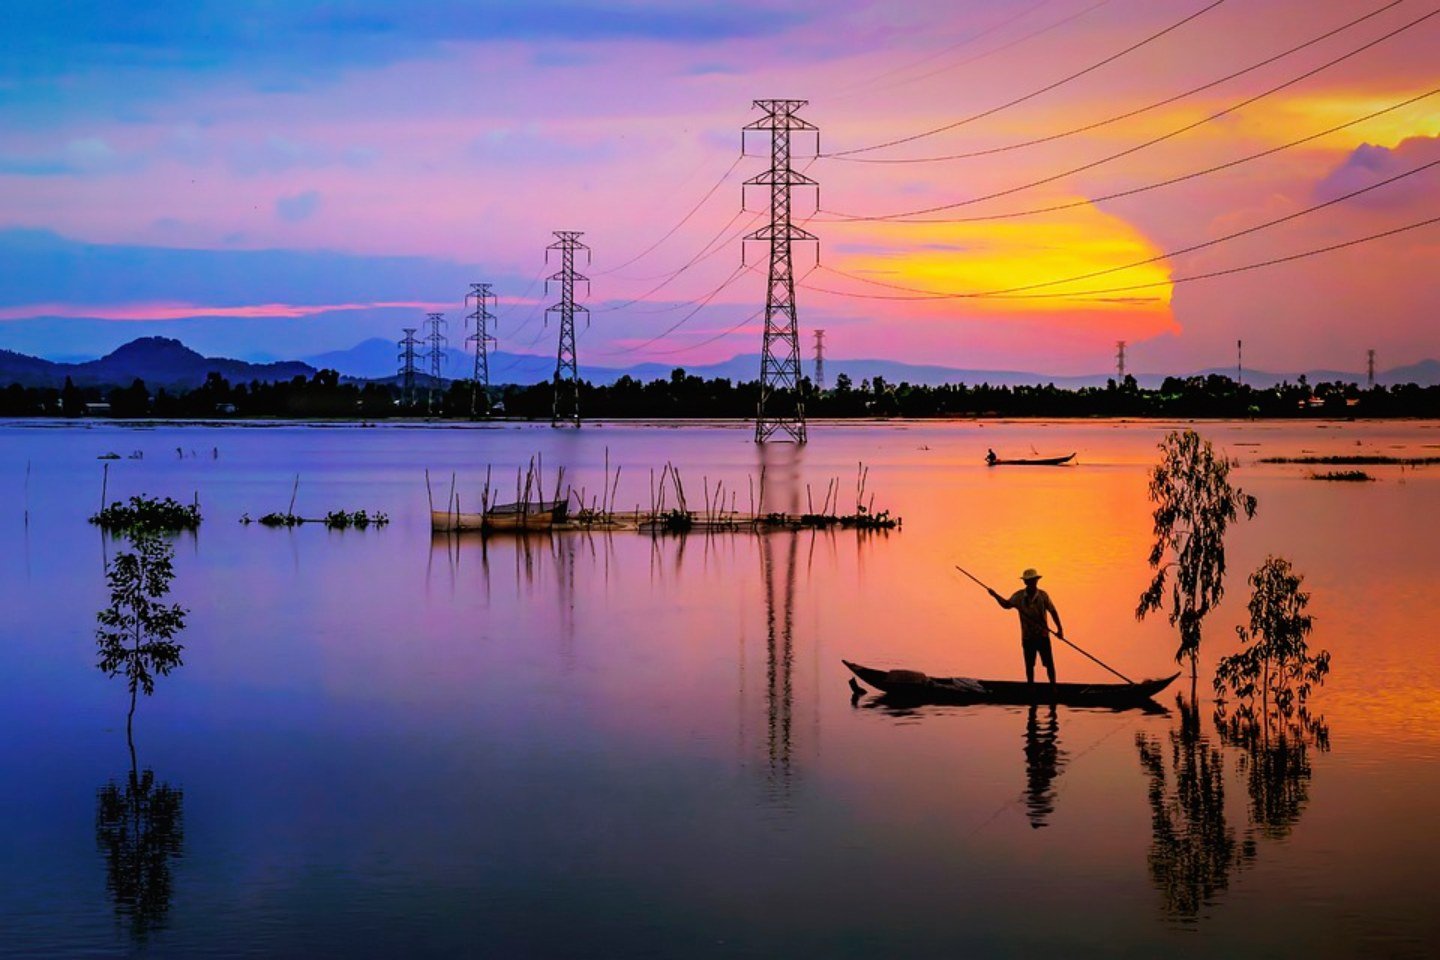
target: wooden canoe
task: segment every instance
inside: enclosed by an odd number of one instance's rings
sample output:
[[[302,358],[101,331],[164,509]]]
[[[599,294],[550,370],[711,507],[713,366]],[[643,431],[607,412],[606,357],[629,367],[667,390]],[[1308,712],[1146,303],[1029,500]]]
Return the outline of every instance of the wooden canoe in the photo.
[[[1002,681],[931,677],[918,671],[876,669],[841,660],[861,682],[893,698],[917,702],[964,704],[1010,704],[1053,703],[1074,706],[1089,706],[1115,708],[1138,707],[1150,703],[1154,696],[1171,684],[1180,674],[1132,683],[1055,683],[1053,690],[1048,682],[1041,680],[1032,685],[1023,681]]]
[[[568,503],[564,501],[546,501],[538,503],[497,505],[484,513],[461,513],[432,510],[431,517],[432,531],[468,532],[473,531],[500,532],[549,530],[558,522],[564,522],[568,517]]]
[[[1059,457],[1020,459],[1010,459],[1000,458],[986,461],[988,466],[1016,465],[1055,466],[1067,464],[1077,455],[1073,452],[1069,455]]]

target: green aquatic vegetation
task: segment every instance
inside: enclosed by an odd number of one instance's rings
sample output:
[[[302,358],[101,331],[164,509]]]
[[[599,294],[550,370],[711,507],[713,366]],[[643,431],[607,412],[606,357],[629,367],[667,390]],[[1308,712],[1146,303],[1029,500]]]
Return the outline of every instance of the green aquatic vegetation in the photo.
[[[118,501],[107,506],[89,518],[89,522],[112,532],[140,531],[163,532],[172,532],[197,529],[201,521],[201,513],[198,503],[183,504],[169,497],[159,498],[137,495],[124,502]]]
[[[1361,470],[1344,471],[1312,472],[1309,477],[1315,480],[1349,482],[1365,482],[1372,481],[1376,478]]]
[[[369,515],[364,509],[346,513],[343,509],[329,512],[322,521],[328,529],[345,529],[351,527],[362,529],[372,526],[386,526],[389,521],[388,515],[379,511]]]
[[[1370,466],[1385,465],[1418,466],[1440,464],[1440,456],[1401,457],[1379,454],[1360,454],[1356,455],[1312,455],[1289,457],[1282,456],[1262,458],[1258,462],[1276,464],[1333,465],[1340,466]]]

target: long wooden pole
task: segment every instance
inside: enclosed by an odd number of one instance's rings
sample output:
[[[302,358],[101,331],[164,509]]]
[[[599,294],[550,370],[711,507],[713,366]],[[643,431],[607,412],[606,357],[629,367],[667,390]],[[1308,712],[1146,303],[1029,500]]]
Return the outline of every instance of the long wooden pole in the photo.
[[[1130,684],[1134,684],[1134,681],[1103,662],[1050,628],[1046,622],[1041,623],[1047,633],[1057,638],[1103,668]],[[993,589],[969,572],[957,564],[955,568],[975,583],[988,591],[994,593]]]

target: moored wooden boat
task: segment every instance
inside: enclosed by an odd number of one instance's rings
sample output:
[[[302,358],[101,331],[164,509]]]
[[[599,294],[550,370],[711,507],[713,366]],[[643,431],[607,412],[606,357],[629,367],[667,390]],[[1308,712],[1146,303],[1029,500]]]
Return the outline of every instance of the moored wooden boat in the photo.
[[[431,510],[432,531],[467,532],[475,531],[498,532],[547,530],[568,519],[568,501],[544,501],[537,502],[496,505],[483,513],[465,513]]]
[[[988,466],[1016,465],[1055,466],[1067,464],[1077,455],[1073,452],[1069,455],[1058,457],[1018,459],[1012,459],[998,458],[986,461]]]
[[[966,704],[1009,704],[1054,703],[1073,706],[1089,706],[1119,708],[1143,706],[1175,680],[1179,674],[1132,683],[1057,683],[1053,686],[1042,680],[1032,684],[1021,681],[1003,681],[932,677],[914,670],[887,670],[867,667],[841,660],[861,682],[893,698],[924,702]]]

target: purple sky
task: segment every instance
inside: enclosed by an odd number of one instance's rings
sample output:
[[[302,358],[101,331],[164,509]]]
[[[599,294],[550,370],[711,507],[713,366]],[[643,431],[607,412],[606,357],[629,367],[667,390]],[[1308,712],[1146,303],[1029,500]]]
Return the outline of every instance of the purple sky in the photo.
[[[1418,3],[1042,0],[887,3],[378,3],[159,2],[145,5],[19,0],[0,39],[0,347],[59,357],[96,355],[138,335],[166,333],[212,354],[295,357],[398,334],[433,309],[448,313],[452,342],[463,340],[461,300],[470,281],[491,281],[500,295],[500,349],[549,354],[555,330],[542,324],[544,249],[556,229],[582,230],[595,255],[580,364],[699,363],[758,350],[764,276],[741,268],[740,234],[764,206],[758,189],[740,214],[741,182],[765,167],[761,135],[740,160],[740,127],[756,118],[754,98],[805,98],[826,154],[953,128],[883,149],[797,161],[822,186],[794,198],[821,248],[796,247],[802,332],[824,326],[829,354],[1068,374],[1106,369],[1116,339],[1128,339],[1133,370],[1181,371],[1231,362],[1238,336],[1256,368],[1363,367],[1365,349],[1377,349],[1382,368],[1436,355],[1438,224],[1283,264],[1194,282],[1183,279],[1345,243],[1440,216],[1440,126],[1439,17]],[[942,207],[921,219],[990,218],[942,224],[859,219]],[[937,162],[872,163],[959,154],[980,154]],[[813,138],[796,136],[796,157],[813,154]],[[766,250],[752,244],[746,262],[763,265]]]

